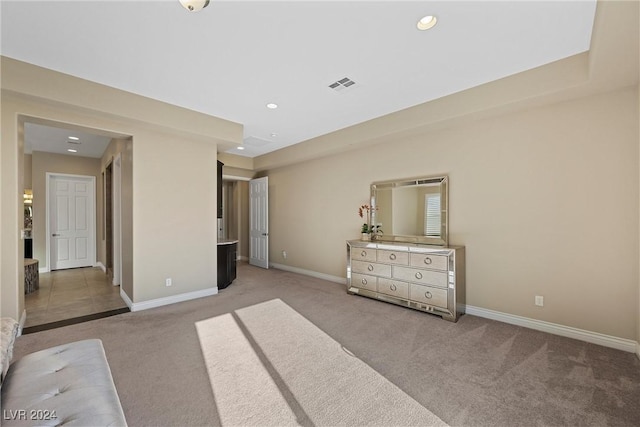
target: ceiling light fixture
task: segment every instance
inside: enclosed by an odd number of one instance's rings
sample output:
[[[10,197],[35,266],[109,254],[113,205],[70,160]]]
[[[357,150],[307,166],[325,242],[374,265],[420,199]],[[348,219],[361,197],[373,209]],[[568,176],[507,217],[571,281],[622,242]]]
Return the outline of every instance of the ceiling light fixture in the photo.
[[[80,139],[77,137],[73,136],[69,136],[68,139],[70,140],[77,141]]]
[[[277,109],[278,107],[278,105],[274,103],[270,103],[266,104],[266,106],[268,109]]]
[[[67,151],[73,153],[77,153],[77,150],[75,149],[67,149]]]
[[[179,0],[182,6],[191,12],[197,12],[203,9],[208,6],[209,2],[209,0]]]
[[[237,149],[238,150],[243,150],[246,148],[242,146],[238,146]]]
[[[422,18],[418,21],[416,25],[419,31],[425,31],[432,28],[436,25],[437,21],[436,17],[432,15],[427,15]]]

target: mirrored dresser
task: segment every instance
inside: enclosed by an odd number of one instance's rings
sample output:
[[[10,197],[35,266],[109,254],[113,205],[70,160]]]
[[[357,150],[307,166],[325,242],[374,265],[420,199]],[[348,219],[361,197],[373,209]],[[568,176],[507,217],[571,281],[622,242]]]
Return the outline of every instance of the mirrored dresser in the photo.
[[[465,280],[464,267],[464,247],[433,247],[419,244],[354,240],[347,242],[348,263],[347,268],[347,289],[350,294],[355,294],[438,315],[447,320],[455,322],[464,311]]]
[[[367,229],[376,231],[365,240],[352,240],[347,242],[347,292],[438,315],[447,320],[455,322],[464,311],[465,297],[465,248],[461,246],[448,246],[448,176],[433,176],[372,183]]]

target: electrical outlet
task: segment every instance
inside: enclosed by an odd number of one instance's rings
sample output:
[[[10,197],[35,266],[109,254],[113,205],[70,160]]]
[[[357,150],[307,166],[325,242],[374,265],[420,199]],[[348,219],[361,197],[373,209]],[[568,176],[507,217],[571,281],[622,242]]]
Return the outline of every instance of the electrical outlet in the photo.
[[[287,259],[287,252],[283,250],[282,253],[282,257],[285,259]]]
[[[543,296],[535,296],[535,305],[538,306],[544,306],[544,300]]]
[[[170,278],[166,278],[165,280],[165,284],[167,287],[172,286],[172,279]]]

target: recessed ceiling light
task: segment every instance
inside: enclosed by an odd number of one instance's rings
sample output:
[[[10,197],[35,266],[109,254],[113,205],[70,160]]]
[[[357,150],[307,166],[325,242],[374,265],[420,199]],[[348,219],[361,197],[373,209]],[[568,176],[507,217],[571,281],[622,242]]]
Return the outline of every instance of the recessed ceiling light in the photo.
[[[237,149],[238,150],[243,150],[246,148],[242,146],[238,146]]]
[[[270,136],[272,137],[276,137],[277,135],[277,133],[271,133]]]
[[[209,0],[179,0],[183,7],[189,11],[192,12],[196,12],[201,10],[208,6],[209,2]]]
[[[75,149],[67,149],[67,151],[73,153],[77,153],[77,150]]]
[[[68,139],[76,141],[80,140],[79,139],[78,137],[70,136],[69,135]]]
[[[432,15],[427,15],[422,18],[418,21],[416,26],[419,30],[424,31],[432,28],[436,25],[437,21],[436,17]]]
[[[277,109],[278,107],[278,105],[274,103],[270,103],[266,104],[266,106],[268,109]]]

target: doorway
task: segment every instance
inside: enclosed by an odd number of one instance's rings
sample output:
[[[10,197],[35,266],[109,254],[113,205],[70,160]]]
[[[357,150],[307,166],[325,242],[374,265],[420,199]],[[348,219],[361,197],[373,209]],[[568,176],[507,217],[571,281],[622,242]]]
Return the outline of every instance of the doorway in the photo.
[[[33,187],[33,193],[42,196],[34,198],[33,208],[34,234],[34,258],[40,260],[39,287],[23,296],[26,313],[25,334],[33,328],[40,330],[97,318],[129,310],[118,286],[113,286],[118,262],[123,252],[130,257],[132,252],[130,239],[119,244],[115,234],[117,212],[124,212],[124,228],[131,230],[132,202],[130,196],[132,163],[131,152],[132,137],[43,119],[23,118],[24,122],[24,187]],[[93,201],[88,201],[78,189],[82,182],[69,183],[63,198],[51,194],[58,185],[49,179],[49,174],[67,178],[88,178]],[[85,226],[93,228],[91,243],[87,236],[63,236],[67,241],[51,234],[60,234],[57,228],[60,222],[73,224],[76,232],[85,230]],[[56,203],[66,197],[80,203],[64,202],[63,216],[67,220],[50,219],[51,213],[60,213]],[[131,273],[126,269],[119,280],[131,288]],[[106,211],[111,214],[111,233],[106,233]],[[66,262],[75,259],[84,261],[74,264],[59,264],[61,258]],[[105,180],[106,162],[111,162],[109,169],[110,179]],[[110,182],[110,197],[105,197],[105,183]],[[117,192],[122,186],[125,199],[120,200]],[[107,253],[109,257],[110,277],[106,275]],[[107,234],[110,238],[110,250],[106,250]],[[118,171],[121,171],[121,181],[116,183]],[[88,218],[83,221],[84,213]]]
[[[268,197],[268,177],[263,177],[250,180],[250,256],[249,263],[253,265],[267,269],[269,268],[269,260]]]

